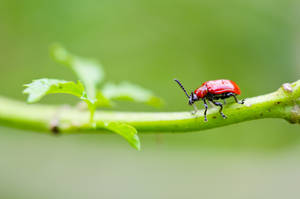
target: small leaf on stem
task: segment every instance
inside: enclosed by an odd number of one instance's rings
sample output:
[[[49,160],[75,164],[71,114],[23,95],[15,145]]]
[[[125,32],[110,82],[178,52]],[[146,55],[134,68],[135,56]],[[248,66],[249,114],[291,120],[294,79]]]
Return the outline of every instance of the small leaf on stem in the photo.
[[[138,150],[140,150],[140,141],[138,136],[137,133],[136,129],[132,126],[125,123],[117,122],[109,122],[104,124],[106,129],[116,133],[120,135],[128,141],[131,146]]]
[[[94,99],[96,98],[97,90],[97,86],[101,83],[104,78],[104,72],[101,65],[97,62],[94,60],[82,58],[74,55],[70,53],[60,45],[58,44],[52,46],[51,50],[51,54],[54,60],[59,63],[63,64],[71,68],[86,87],[87,94],[89,98]]]
[[[94,125],[93,120],[94,114],[96,107],[96,105],[95,100],[93,100],[88,97],[82,84],[79,80],[77,84],[75,82],[62,80],[52,79],[37,79],[39,80],[35,80],[31,83],[25,85],[26,89],[22,92],[29,95],[27,100],[29,103],[33,103],[38,101],[46,95],[51,94],[55,94],[59,93],[64,94],[70,94],[75,96],[79,98],[85,102],[88,106],[90,113],[90,120],[93,125]]]
[[[25,85],[26,89],[22,92],[25,94],[29,94],[27,102],[32,103],[39,101],[39,100],[43,97],[48,94],[62,93],[69,94],[76,96],[80,98],[84,95],[84,88],[82,84],[78,81],[77,85],[75,82],[62,80],[52,79],[48,79],[44,78],[46,79],[41,79],[35,80],[31,83]]]

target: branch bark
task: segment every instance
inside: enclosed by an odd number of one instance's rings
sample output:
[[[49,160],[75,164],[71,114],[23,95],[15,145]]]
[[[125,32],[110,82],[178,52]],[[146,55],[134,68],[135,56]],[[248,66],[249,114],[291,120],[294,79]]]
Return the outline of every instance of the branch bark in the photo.
[[[74,108],[62,108],[61,106],[39,105],[31,105],[3,97],[0,97],[0,124],[4,126],[8,126],[16,128],[27,129],[43,132],[57,132],[73,134],[76,133],[86,133],[90,132],[97,133],[101,133],[105,132],[103,127],[105,123],[111,121],[128,123],[137,129],[139,133],[148,132],[156,133],[167,132],[186,132],[203,130],[251,120],[267,118],[279,118],[284,119],[292,123],[300,123],[300,79],[297,82],[284,84],[275,92],[264,95],[246,99],[244,105],[236,104],[230,104],[225,106],[224,111],[228,118],[224,119],[218,114],[218,108],[212,108],[208,110],[208,122],[205,122],[203,116],[203,110],[200,110],[195,116],[188,112],[167,112],[147,113],[125,112],[119,112],[97,111],[95,114],[95,120],[96,126],[91,126],[89,120],[89,111],[84,112]]]

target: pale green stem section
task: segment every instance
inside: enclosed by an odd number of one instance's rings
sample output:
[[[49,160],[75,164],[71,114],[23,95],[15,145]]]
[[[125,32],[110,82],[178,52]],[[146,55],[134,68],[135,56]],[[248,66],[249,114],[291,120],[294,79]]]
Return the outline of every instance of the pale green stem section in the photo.
[[[115,122],[125,122],[135,127],[140,133],[145,132],[187,132],[208,129],[251,120],[266,118],[281,118],[293,123],[300,123],[300,80],[291,84],[285,84],[275,92],[257,97],[247,98],[244,105],[236,104],[232,104],[224,106],[224,112],[228,118],[224,119],[218,114],[218,108],[212,108],[208,110],[208,122],[205,122],[203,116],[203,110],[199,111],[195,116],[188,112],[170,112],[148,113],[126,112],[115,112],[99,111],[95,112],[94,122],[96,123],[95,129],[90,125],[89,118],[89,112],[83,112],[74,108],[64,108],[56,106],[42,105],[31,105],[5,98],[0,97],[0,124],[7,126],[44,132],[59,131],[63,133],[71,133],[92,132],[96,133],[103,132],[104,122],[114,121]]]

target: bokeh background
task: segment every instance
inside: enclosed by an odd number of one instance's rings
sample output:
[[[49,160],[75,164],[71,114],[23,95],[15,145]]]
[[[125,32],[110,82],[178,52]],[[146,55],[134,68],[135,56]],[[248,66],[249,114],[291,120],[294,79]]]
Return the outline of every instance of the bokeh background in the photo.
[[[295,0],[249,0],[245,1],[233,0],[222,1],[188,0],[94,0],[79,1],[55,0],[50,1],[36,0],[0,0],[0,95],[24,101],[25,97],[22,93],[22,85],[34,79],[46,77],[73,80],[77,79],[68,69],[54,63],[49,56],[48,49],[53,42],[60,42],[69,50],[79,55],[98,59],[105,66],[106,80],[118,83],[127,80],[151,89],[166,101],[166,106],[160,110],[130,103],[120,103],[117,109],[123,111],[186,111],[190,109],[182,92],[173,81],[175,77],[181,80],[187,88],[194,89],[206,80],[225,78],[237,81],[242,90],[242,97],[249,97],[273,91],[283,83],[295,81],[300,78],[299,55],[300,34],[299,27],[299,2]],[[298,198],[300,194],[299,186],[300,170],[300,127],[278,119],[263,119],[200,132],[177,134],[140,135],[142,143],[142,151],[138,152],[133,149],[121,138],[115,135],[73,135],[57,137],[29,131],[0,127],[0,198],[12,199],[35,198],[51,199],[84,198],[218,198]],[[49,96],[41,103],[77,103],[74,98],[67,96]]]

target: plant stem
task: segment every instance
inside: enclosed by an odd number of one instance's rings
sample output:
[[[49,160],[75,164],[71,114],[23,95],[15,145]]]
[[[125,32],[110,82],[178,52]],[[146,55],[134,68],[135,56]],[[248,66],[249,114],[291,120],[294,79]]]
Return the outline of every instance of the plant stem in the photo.
[[[224,114],[229,118],[223,119],[218,112],[218,108],[209,108],[207,118],[209,122],[204,122],[203,110],[199,111],[195,116],[188,112],[169,112],[147,113],[125,112],[117,112],[99,111],[95,112],[95,116],[94,120],[96,127],[90,126],[89,111],[83,111],[73,108],[45,105],[31,105],[2,97],[0,97],[0,124],[7,126],[44,132],[78,133],[87,132],[103,133],[105,122],[124,122],[129,124],[136,128],[140,133],[143,132],[187,132],[208,129],[256,119],[269,118],[280,118],[285,119],[291,123],[300,123],[300,80],[291,84],[285,84],[275,92],[264,95],[246,99],[244,105],[235,104],[226,105],[224,109]]]

